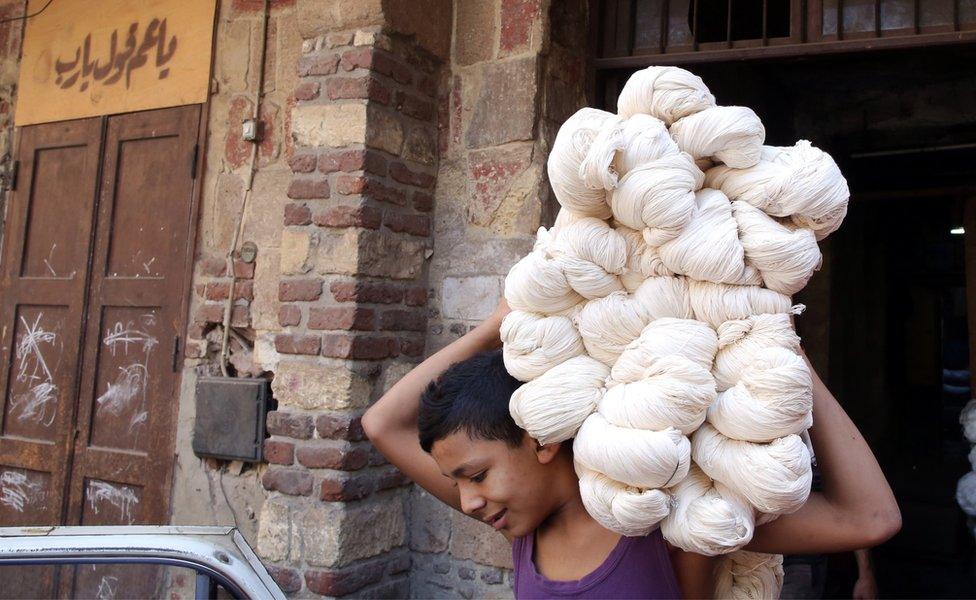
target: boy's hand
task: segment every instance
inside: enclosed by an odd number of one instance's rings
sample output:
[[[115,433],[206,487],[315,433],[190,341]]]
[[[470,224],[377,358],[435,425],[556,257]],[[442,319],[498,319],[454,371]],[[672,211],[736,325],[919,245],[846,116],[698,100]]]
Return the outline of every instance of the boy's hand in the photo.
[[[497,323],[499,326],[506,315],[512,311],[503,295],[494,311],[487,320]]]

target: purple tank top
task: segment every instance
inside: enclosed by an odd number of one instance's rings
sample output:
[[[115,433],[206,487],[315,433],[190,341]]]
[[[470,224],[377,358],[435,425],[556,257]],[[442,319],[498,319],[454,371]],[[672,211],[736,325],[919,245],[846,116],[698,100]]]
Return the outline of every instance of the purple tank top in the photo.
[[[603,563],[593,571],[579,580],[569,581],[556,581],[547,579],[537,571],[533,559],[535,533],[515,539],[513,543],[514,583],[514,595],[518,600],[552,598],[598,598],[602,599],[621,598],[681,598],[667,548],[659,528],[645,537],[622,537]]]

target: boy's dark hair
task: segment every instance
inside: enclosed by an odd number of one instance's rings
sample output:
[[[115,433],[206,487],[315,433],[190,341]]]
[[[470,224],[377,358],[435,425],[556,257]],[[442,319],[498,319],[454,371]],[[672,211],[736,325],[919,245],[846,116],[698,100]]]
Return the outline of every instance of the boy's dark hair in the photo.
[[[451,366],[435,381],[430,383],[422,395],[418,417],[418,428],[421,447],[429,453],[434,442],[462,430],[471,437],[487,440],[500,440],[512,447],[517,447],[522,441],[524,431],[516,425],[509,412],[509,402],[512,394],[522,384],[505,370],[501,349],[481,353]]]

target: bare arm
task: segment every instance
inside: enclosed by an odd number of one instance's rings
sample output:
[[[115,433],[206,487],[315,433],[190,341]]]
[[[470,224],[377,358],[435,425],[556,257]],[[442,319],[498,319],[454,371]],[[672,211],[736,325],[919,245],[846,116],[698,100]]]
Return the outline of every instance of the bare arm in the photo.
[[[399,381],[366,412],[362,420],[363,427],[370,440],[388,460],[415,482],[440,500],[460,511],[460,498],[458,490],[450,479],[443,475],[432,457],[422,449],[419,442],[417,420],[421,395],[431,381],[435,380],[452,365],[484,351],[501,347],[499,331],[501,320],[508,311],[507,305],[503,299],[495,312],[488,319],[460,338],[428,358],[413,369]]]
[[[715,558],[694,553],[676,550],[671,553],[671,560],[682,597],[688,599],[714,598],[714,577],[715,566],[717,562]]]
[[[756,529],[752,542],[746,548],[750,550],[770,553],[793,554],[849,551],[878,545],[893,536],[901,528],[901,517],[894,495],[871,450],[857,428],[826,387],[804,355],[813,379],[813,406],[814,426],[809,430],[823,478],[823,493],[813,493],[801,509]]]

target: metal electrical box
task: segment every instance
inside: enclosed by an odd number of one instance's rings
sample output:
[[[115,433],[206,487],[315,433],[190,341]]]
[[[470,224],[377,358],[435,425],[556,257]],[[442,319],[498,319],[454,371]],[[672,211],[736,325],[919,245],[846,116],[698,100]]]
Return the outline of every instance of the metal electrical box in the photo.
[[[262,452],[265,435],[265,421],[269,382],[262,378],[200,377],[196,385],[196,414],[192,445],[194,452],[197,456],[249,462],[261,462],[263,458]]]

